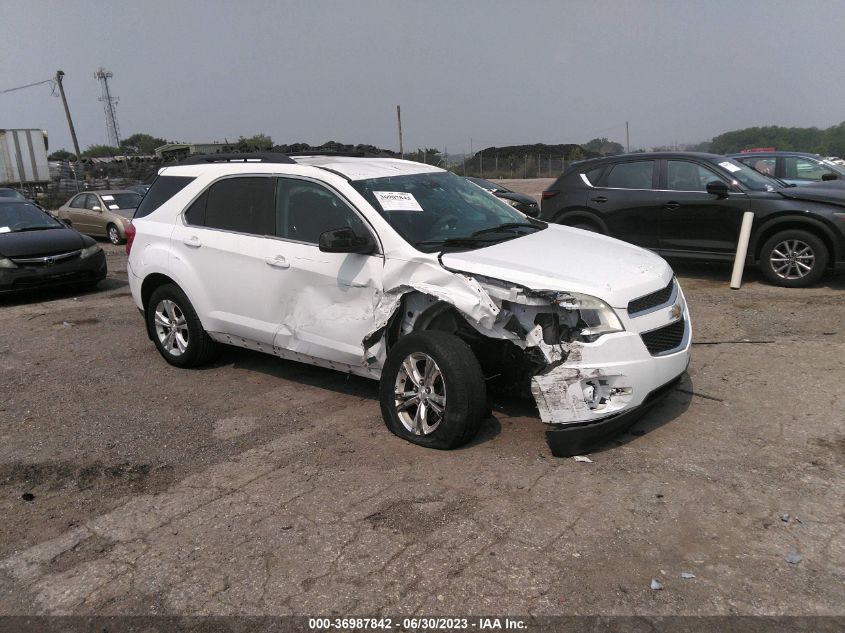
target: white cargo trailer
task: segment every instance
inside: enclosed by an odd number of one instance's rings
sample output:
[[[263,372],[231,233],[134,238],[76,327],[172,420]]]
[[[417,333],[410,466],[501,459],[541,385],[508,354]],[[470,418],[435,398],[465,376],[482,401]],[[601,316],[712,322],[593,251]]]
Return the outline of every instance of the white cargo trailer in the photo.
[[[41,129],[0,129],[0,186],[22,186],[50,182],[50,177],[47,156],[47,134]]]

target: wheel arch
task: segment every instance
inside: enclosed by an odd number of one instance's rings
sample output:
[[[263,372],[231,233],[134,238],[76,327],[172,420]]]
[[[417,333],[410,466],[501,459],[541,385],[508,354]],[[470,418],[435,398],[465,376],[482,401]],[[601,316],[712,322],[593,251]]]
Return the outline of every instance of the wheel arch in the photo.
[[[554,222],[562,225],[571,226],[578,223],[588,223],[597,227],[601,234],[608,235],[608,228],[603,219],[593,212],[587,209],[581,208],[577,209],[568,209],[560,212],[554,217]]]
[[[761,225],[752,238],[749,250],[753,255],[754,264],[760,261],[762,247],[772,235],[785,230],[801,230],[806,231],[821,239],[828,249],[829,255],[828,268],[833,266],[835,262],[841,259],[841,252],[833,231],[822,222],[813,218],[794,216],[783,216],[768,221]]]

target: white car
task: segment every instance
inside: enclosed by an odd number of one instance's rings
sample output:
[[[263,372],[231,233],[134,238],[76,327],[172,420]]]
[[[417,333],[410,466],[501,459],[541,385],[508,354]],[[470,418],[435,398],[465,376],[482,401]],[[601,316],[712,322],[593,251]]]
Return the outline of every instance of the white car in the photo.
[[[433,166],[395,159],[330,156],[242,155],[197,157],[162,170],[136,212],[128,245],[128,276],[134,302],[144,315],[148,334],[166,361],[178,367],[194,367],[208,360],[218,344],[233,345],[380,380],[380,408],[390,431],[422,446],[448,450],[472,439],[487,413],[486,386],[533,394],[554,455],[574,454],[631,425],[648,405],[671,389],[688,367],[692,329],[685,298],[666,261],[649,251],[601,235],[533,220],[463,179]]]

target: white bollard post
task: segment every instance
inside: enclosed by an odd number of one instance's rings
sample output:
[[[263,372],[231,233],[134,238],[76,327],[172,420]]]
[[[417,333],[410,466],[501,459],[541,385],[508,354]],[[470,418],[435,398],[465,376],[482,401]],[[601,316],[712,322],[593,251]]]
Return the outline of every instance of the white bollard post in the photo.
[[[751,228],[753,223],[754,213],[750,211],[746,211],[743,216],[731,280],[730,285],[731,289],[736,289],[740,288],[750,237]]]

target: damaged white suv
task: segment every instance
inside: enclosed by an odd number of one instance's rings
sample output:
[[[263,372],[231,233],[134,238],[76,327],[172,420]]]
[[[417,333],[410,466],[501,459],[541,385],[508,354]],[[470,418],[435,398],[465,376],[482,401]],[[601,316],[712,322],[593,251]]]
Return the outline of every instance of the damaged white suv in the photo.
[[[380,380],[380,405],[388,429],[413,443],[445,450],[472,439],[487,412],[486,387],[533,395],[554,454],[571,455],[632,424],[645,407],[672,388],[688,365],[692,331],[686,302],[670,267],[659,256],[612,238],[531,219],[471,183],[437,167],[397,159],[320,156],[242,155],[196,157],[162,170],[133,218],[134,235],[130,235],[128,273],[133,300],[144,315],[148,334],[167,363],[190,368],[209,360],[217,344],[233,345]]]

